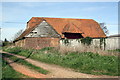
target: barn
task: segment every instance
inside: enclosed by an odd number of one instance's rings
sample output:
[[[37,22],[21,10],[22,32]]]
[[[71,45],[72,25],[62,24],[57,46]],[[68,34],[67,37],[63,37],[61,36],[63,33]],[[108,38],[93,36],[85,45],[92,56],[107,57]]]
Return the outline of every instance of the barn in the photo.
[[[27,22],[27,26],[25,31],[14,41],[16,46],[27,48],[40,49],[46,47],[57,47],[59,45],[59,41],[62,39],[76,39],[88,37],[97,38],[106,37],[105,33],[103,31],[100,26],[95,20],[91,19],[81,19],[65,18],[56,18],[40,17],[33,17]]]

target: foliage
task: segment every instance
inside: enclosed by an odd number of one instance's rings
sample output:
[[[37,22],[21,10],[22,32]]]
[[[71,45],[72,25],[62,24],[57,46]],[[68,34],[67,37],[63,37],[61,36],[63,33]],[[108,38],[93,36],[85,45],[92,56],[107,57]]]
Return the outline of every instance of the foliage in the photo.
[[[55,47],[47,47],[40,49],[40,51],[44,51],[51,50]]]
[[[66,46],[67,45],[70,43],[68,39],[64,39],[62,40]]]
[[[6,50],[11,53],[15,53],[15,54],[22,51],[22,48],[20,47],[9,48],[5,47],[5,49],[3,46],[3,50]]]
[[[103,40],[103,38],[100,38],[100,48],[102,48]]]
[[[5,42],[9,42],[5,37],[4,43]]]
[[[7,42],[3,42],[2,46],[4,46],[2,47],[6,46],[10,44]]]
[[[82,39],[76,39],[76,42],[77,40],[80,44],[81,40]]]
[[[104,49],[105,51],[106,41],[105,43],[105,38],[100,38],[100,47],[102,50],[102,44],[104,44]]]
[[[90,37],[85,37],[87,38],[82,38],[81,41],[81,43],[85,44],[90,45],[92,41],[92,38]]]
[[[110,52],[120,52],[120,49],[116,49],[114,50],[107,50]]]
[[[17,38],[23,33],[23,29],[19,30],[14,36],[13,41]]]
[[[108,30],[106,25],[105,27],[105,23],[100,23],[100,26],[106,35],[109,34],[109,30]]]
[[[2,46],[4,46],[2,47],[7,46],[12,44],[12,42],[9,42],[5,37],[5,41],[4,39]]]
[[[54,53],[49,52],[46,54],[43,52],[45,51],[35,50],[36,52],[36,54],[31,54],[30,58],[41,61],[48,63],[60,65],[64,67],[68,67],[74,69],[76,71],[77,71],[90,74],[103,75],[110,75],[115,76],[120,75],[118,72],[118,64],[120,60],[117,56],[103,56],[96,53],[97,54],[89,52],[80,53],[76,52],[72,53],[74,52],[67,54],[59,54],[58,52],[58,55],[55,51]],[[26,56],[26,58],[29,54],[29,51],[28,53],[26,49],[26,52],[23,48],[20,53],[19,51],[17,54],[19,55]],[[9,51],[10,53],[10,48]],[[12,48],[11,49],[12,51]]]
[[[104,49],[105,51],[106,42],[104,37]]]

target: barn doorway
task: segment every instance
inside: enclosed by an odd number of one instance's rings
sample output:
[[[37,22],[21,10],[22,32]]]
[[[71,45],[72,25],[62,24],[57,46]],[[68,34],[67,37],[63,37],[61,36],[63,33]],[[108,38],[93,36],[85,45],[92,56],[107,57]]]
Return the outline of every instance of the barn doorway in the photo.
[[[65,37],[65,38],[70,39],[76,39],[83,38],[83,36],[79,33],[63,33]]]

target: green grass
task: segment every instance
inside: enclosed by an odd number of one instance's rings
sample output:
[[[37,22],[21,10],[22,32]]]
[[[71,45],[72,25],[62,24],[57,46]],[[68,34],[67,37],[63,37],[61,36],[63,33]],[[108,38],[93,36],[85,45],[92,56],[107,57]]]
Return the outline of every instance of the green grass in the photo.
[[[6,54],[3,54],[4,57],[7,57],[15,62],[16,62],[23,65],[27,66],[31,69],[41,73],[43,74],[47,74],[48,72],[48,71],[34,65],[33,65],[30,63],[24,60],[25,59],[18,58],[14,56]]]
[[[110,52],[120,52],[120,49],[116,49],[114,50],[107,50]]]
[[[5,80],[8,78],[8,79],[11,78],[29,78],[29,77],[24,75],[20,73],[15,71],[10,65],[9,67],[9,65],[3,58],[2,63],[2,79]]]
[[[66,54],[61,54],[57,52],[59,51],[54,51],[53,48],[49,48],[49,51],[48,48],[45,48],[41,50],[29,50],[20,48],[16,47],[18,48],[14,48],[4,49],[5,51],[20,55],[28,57],[36,60],[45,62],[51,64],[55,64],[65,67],[71,68],[75,70],[76,71],[89,74],[102,75],[106,75],[117,76],[119,75],[120,77],[120,73],[118,73],[118,64],[120,61],[117,56],[104,56],[97,54],[89,52],[80,53],[76,52],[74,52]],[[48,51],[46,54],[43,52]]]

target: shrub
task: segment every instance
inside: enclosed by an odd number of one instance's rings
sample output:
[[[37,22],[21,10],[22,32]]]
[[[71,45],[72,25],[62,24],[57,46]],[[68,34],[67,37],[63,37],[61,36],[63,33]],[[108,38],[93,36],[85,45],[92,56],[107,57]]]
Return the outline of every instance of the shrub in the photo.
[[[55,47],[47,47],[40,49],[40,51],[44,51],[51,50]]]
[[[82,39],[81,38],[81,43],[89,45],[91,44],[92,38],[91,37],[87,37]]]

